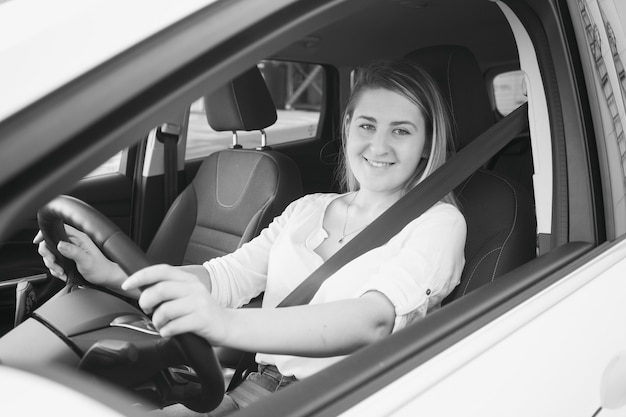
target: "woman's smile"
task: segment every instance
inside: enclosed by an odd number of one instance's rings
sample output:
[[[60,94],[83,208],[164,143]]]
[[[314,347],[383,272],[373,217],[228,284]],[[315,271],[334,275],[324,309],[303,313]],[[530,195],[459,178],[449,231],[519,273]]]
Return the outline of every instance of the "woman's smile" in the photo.
[[[370,165],[375,168],[386,168],[391,166],[394,165],[394,162],[389,162],[376,160],[367,158],[368,157],[363,156],[363,159]]]

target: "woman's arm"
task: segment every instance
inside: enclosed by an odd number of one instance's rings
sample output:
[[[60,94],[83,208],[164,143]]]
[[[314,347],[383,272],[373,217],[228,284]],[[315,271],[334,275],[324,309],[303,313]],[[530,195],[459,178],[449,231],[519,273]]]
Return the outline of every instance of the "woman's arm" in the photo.
[[[270,309],[233,309],[225,311],[224,325],[228,326],[223,345],[254,352],[312,357],[329,357],[349,354],[390,334],[393,327],[395,315],[394,308],[386,296],[379,292],[371,291],[359,298],[319,304]]]
[[[336,356],[352,352],[389,334],[392,328],[395,316],[394,308],[383,294],[376,292],[369,292],[357,299],[322,304],[273,309],[226,309],[219,306],[211,296],[202,282],[192,275],[182,270],[164,265],[159,265],[141,270],[129,278],[122,286],[126,291],[146,287],[138,302],[146,313],[153,313],[153,322],[164,337],[189,332],[197,333],[214,345],[225,346],[258,352],[316,357]]]

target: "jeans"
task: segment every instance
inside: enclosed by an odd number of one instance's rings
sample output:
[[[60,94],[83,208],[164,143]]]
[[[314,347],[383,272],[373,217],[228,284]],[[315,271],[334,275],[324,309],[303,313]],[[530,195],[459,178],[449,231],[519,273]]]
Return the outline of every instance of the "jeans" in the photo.
[[[220,405],[214,410],[207,414],[194,412],[180,405],[168,407],[161,411],[162,415],[172,417],[172,416],[185,417],[199,416],[210,417],[222,417],[234,412],[251,404],[258,400],[279,390],[292,383],[298,380],[292,376],[283,376],[274,365],[259,365],[257,372],[250,373],[244,381],[239,386],[229,393],[226,393]]]

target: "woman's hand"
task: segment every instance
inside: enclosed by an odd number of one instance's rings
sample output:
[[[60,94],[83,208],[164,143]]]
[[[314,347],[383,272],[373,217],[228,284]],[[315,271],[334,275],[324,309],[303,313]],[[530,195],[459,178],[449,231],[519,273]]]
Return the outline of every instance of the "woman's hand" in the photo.
[[[146,314],[152,314],[152,321],[163,337],[167,337],[190,332],[194,333],[206,339],[213,345],[222,345],[228,326],[226,322],[227,310],[219,306],[210,294],[208,289],[197,276],[183,269],[166,265],[156,265],[145,268],[130,276],[122,285],[122,289],[127,291],[142,290],[139,300],[139,305]]]
[[[58,251],[64,256],[75,261],[79,272],[90,283],[114,288],[119,286],[126,276],[118,265],[107,258],[104,255],[91,239],[84,233],[70,226],[64,225],[70,241],[71,242],[59,242],[57,246]],[[44,263],[52,275],[63,280],[67,279],[66,273],[56,261],[55,257],[49,249],[44,240],[41,231],[34,238],[33,243],[38,244],[38,253],[42,256]]]

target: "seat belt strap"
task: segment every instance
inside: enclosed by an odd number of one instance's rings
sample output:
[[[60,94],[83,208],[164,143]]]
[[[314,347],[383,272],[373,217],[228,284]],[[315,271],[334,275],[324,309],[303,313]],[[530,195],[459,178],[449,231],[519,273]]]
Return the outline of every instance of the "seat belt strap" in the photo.
[[[284,307],[308,304],[324,281],[346,264],[361,255],[384,244],[403,229],[409,223],[421,215],[483,166],[505,146],[527,125],[527,104],[524,104],[499,122],[495,124],[471,142],[428,177],[408,192],[375,220],[325,262],[288,295],[277,307]]]
[[[308,304],[324,281],[349,262],[372,249],[382,246],[413,220],[420,216],[483,166],[528,125],[528,105],[525,103],[506,117],[481,134],[415,187],[408,192],[362,231],[326,261],[289,294],[277,307],[281,308]],[[245,353],[240,362],[229,384],[228,391],[232,390],[243,380],[246,367],[254,357],[254,353]]]
[[[164,211],[166,212],[178,195],[177,184],[178,168],[177,159],[177,148],[181,130],[179,125],[171,123],[165,123],[157,129],[156,138],[164,144],[163,163],[164,161]]]

